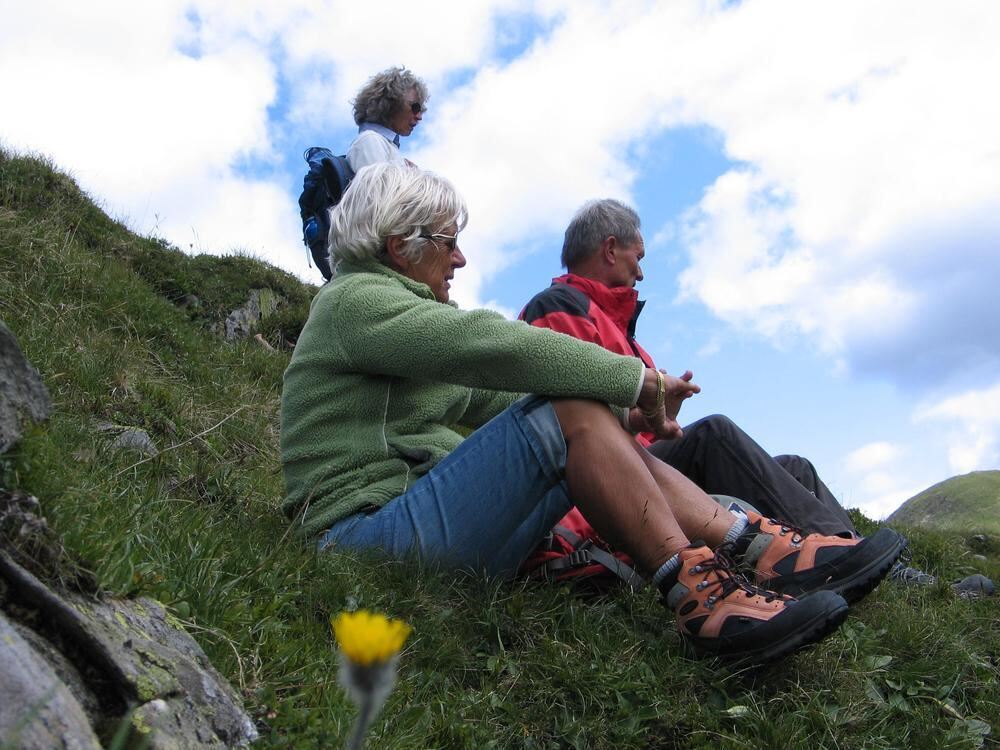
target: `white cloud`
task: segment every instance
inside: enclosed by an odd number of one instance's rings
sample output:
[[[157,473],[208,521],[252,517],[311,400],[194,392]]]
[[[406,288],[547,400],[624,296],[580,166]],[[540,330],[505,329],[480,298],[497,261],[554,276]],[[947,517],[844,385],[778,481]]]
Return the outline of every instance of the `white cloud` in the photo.
[[[882,519],[908,499],[926,487],[914,473],[906,469],[907,460],[912,458],[902,446],[888,441],[876,441],[864,445],[848,453],[843,460],[843,471],[851,490],[844,502],[849,507],[859,507],[869,518]]]
[[[969,391],[945,398],[935,403],[925,403],[915,412],[914,421],[919,424],[930,423],[945,423],[947,436],[949,465],[957,473],[965,473],[976,470],[993,469],[1000,466],[1000,383],[989,388]]]
[[[971,390],[924,403],[913,411],[913,420],[922,436],[919,440],[920,445],[942,445],[947,452],[948,464],[953,475],[979,470],[994,469],[1000,466],[1000,383],[987,388]],[[903,502],[944,477],[927,477],[912,447],[889,441],[874,441],[849,452],[842,461],[843,472],[851,492],[845,504],[859,507],[869,516],[879,518],[891,512]]]
[[[714,21],[704,35],[707,62],[698,61],[685,97],[686,111],[722,132],[729,157],[744,163],[721,176],[689,218],[687,240],[692,264],[682,278],[685,295],[702,301],[719,316],[778,339],[796,332],[855,370],[867,370],[921,387],[929,378],[942,376],[940,363],[957,357],[973,363],[984,374],[1000,365],[1000,304],[992,291],[1000,277],[1000,263],[994,250],[1000,235],[1000,101],[983,95],[1000,63],[1000,49],[992,42],[1000,28],[1000,16],[990,4],[968,4],[957,13],[942,5],[773,3],[747,3]],[[765,34],[764,27],[796,29],[787,35]],[[727,54],[710,54],[724,43],[730,44]]]
[[[303,122],[336,128],[350,124],[348,101],[368,74],[392,64],[406,63],[432,84],[432,110],[407,153],[419,163],[451,177],[469,201],[473,217],[464,242],[471,263],[456,280],[455,297],[466,306],[479,303],[485,282],[558,233],[580,202],[600,195],[630,199],[652,140],[669,127],[696,126],[712,129],[734,166],[715,181],[678,231],[690,255],[681,290],[721,318],[792,346],[808,340],[850,372],[869,372],[923,389],[944,362],[955,363],[977,385],[1000,365],[1000,305],[993,290],[1000,279],[1000,99],[988,95],[1000,63],[1000,15],[988,0],[954,6],[892,2],[803,3],[787,0],[741,3],[526,0],[405,5],[383,2],[268,3],[221,0],[145,4],[107,1],[83,7],[43,0],[9,9],[0,30],[0,77],[6,88],[0,135],[9,145],[41,149],[140,231],[156,230],[184,248],[196,240],[215,252],[249,246],[285,268],[303,269],[293,193],[300,178],[282,150]],[[675,180],[674,174],[645,175],[645,184]]]
[[[877,441],[860,447],[848,454],[845,459],[845,467],[848,471],[856,473],[876,471],[897,460],[900,455],[900,448],[886,441]]]

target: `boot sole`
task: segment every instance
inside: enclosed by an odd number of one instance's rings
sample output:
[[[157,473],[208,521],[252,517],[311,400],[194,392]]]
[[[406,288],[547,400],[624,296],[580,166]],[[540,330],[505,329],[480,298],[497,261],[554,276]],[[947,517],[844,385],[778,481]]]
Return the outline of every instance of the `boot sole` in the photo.
[[[715,656],[732,670],[748,666],[759,666],[815,644],[834,632],[844,621],[848,614],[848,604],[841,596],[830,596],[827,592],[819,592],[811,604],[825,603],[825,607],[816,611],[811,617],[800,623],[794,631],[775,639],[773,643],[753,648],[740,648],[725,638],[701,639],[696,636],[685,635],[685,640],[698,656]],[[810,600],[800,599],[800,604]]]
[[[904,537],[888,528],[881,528],[873,536],[866,538],[864,548],[853,548],[867,555],[858,568],[858,555],[848,553],[843,561],[838,561],[796,574],[790,574],[759,582],[762,587],[799,598],[816,591],[831,591],[840,595],[850,604],[860,601],[883,580],[905,548],[907,543]]]

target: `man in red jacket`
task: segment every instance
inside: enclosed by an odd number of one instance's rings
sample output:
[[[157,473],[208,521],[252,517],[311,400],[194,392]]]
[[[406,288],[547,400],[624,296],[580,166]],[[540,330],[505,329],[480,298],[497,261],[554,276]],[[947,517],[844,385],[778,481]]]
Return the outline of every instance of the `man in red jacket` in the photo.
[[[636,322],[644,304],[639,298],[634,285],[643,279],[641,263],[645,250],[638,216],[633,209],[617,201],[608,199],[589,202],[578,211],[566,230],[561,260],[568,273],[554,279],[550,287],[537,295],[526,305],[520,317],[531,325],[550,328],[599,345],[616,353],[637,356],[649,367],[655,367],[651,357],[635,339]],[[812,464],[802,457],[791,455],[772,457],[726,416],[711,415],[683,428],[682,438],[654,441],[654,435],[640,432],[635,436],[651,453],[683,473],[706,492],[737,497],[755,506],[762,514],[823,535],[854,535],[855,529],[848,514],[818,476]]]
[[[622,354],[637,356],[649,367],[655,367],[649,354],[635,340],[636,321],[643,305],[634,287],[643,277],[640,264],[645,252],[639,217],[633,209],[617,201],[608,199],[589,202],[577,212],[566,231],[561,261],[568,273],[554,279],[550,287],[533,298],[519,316],[530,324],[560,331]],[[682,436],[672,440],[656,440],[654,435],[639,431],[635,438],[655,456],[678,470],[706,492],[716,495],[727,495],[747,501],[764,515],[821,535],[857,537],[851,519],[807,459],[794,455],[771,456],[725,415],[711,415],[683,428]],[[986,577],[976,573],[951,585],[960,596],[995,595],[995,585]],[[897,561],[888,578],[907,583],[933,585],[935,577]],[[575,508],[563,521],[574,528],[588,530],[589,526]],[[537,560],[545,561],[544,549]]]

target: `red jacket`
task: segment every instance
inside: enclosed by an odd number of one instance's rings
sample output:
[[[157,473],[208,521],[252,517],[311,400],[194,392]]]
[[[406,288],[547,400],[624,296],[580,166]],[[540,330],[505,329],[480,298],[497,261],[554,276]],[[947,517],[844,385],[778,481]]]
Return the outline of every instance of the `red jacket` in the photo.
[[[552,285],[532,298],[518,317],[534,326],[552,329],[601,346],[616,353],[639,357],[648,368],[656,368],[651,357],[635,340],[635,326],[644,302],[639,300],[635,288],[623,287],[610,288],[600,282],[572,274],[567,274],[553,279]],[[637,437],[642,444],[649,445],[656,437],[649,433],[641,433]]]

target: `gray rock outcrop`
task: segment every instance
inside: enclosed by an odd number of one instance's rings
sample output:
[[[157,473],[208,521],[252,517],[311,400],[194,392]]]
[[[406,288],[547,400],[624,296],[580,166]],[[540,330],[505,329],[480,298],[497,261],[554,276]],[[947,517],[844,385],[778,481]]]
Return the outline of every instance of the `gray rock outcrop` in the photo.
[[[51,411],[51,403],[48,392],[38,372],[25,358],[13,334],[0,320],[0,453],[6,452],[21,436],[23,427],[27,421],[40,422],[46,419]]]
[[[150,749],[245,747],[258,736],[235,691],[212,666],[204,652],[159,602],[146,598],[131,600],[103,596],[70,574],[71,566],[56,566],[60,551],[28,555],[13,543],[30,539],[33,547],[43,546],[47,526],[30,512],[37,499],[0,490],[0,644],[0,671],[5,675],[0,693],[0,744],[27,749],[100,747],[99,737],[129,721],[133,735],[146,736]],[[38,575],[58,576],[59,580],[44,581]]]
[[[232,311],[223,323],[223,330],[225,338],[230,341],[250,336],[257,329],[260,322],[268,317],[277,310],[282,300],[270,289],[252,289],[248,301],[242,306]]]

